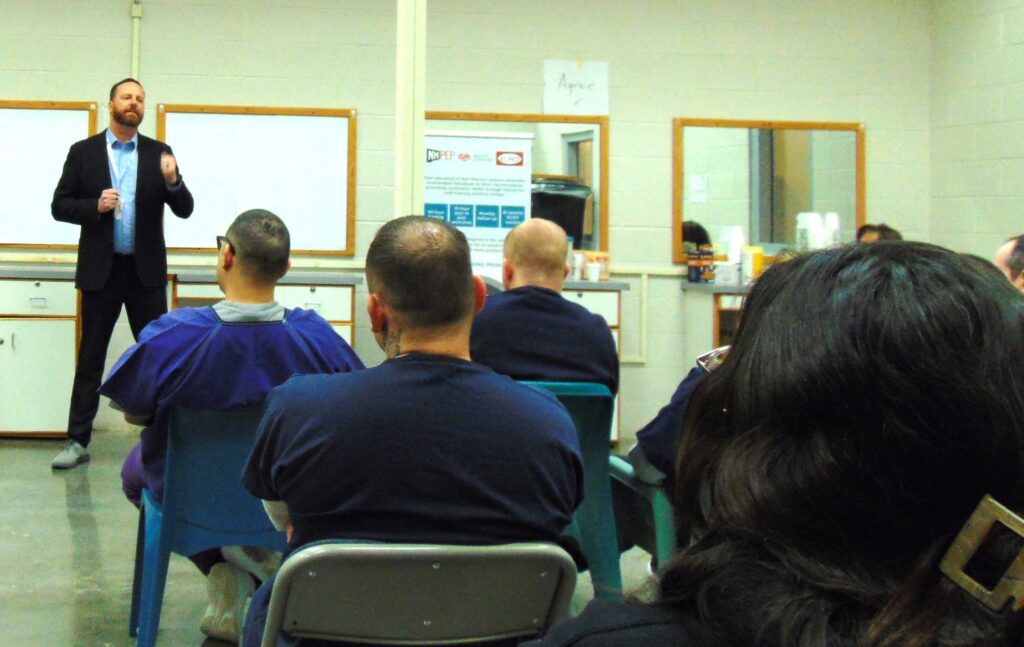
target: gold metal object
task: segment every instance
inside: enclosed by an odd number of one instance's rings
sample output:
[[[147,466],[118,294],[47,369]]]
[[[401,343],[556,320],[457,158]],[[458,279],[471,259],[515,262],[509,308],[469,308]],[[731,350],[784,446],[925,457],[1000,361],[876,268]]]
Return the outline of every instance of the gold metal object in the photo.
[[[940,563],[941,572],[991,610],[999,612],[1012,598],[1014,611],[1024,610],[1024,550],[1016,556],[994,589],[990,590],[969,576],[964,570],[997,522],[1024,539],[1024,519],[986,494],[955,539]]]

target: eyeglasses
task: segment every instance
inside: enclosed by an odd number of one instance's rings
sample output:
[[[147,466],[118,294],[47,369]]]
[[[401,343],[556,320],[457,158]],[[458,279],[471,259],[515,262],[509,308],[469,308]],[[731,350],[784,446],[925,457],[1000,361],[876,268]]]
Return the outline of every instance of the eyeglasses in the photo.
[[[229,239],[225,236],[218,235],[216,236],[217,246],[217,250],[220,251],[225,243],[229,244],[231,246],[232,250],[236,250],[234,243]]]

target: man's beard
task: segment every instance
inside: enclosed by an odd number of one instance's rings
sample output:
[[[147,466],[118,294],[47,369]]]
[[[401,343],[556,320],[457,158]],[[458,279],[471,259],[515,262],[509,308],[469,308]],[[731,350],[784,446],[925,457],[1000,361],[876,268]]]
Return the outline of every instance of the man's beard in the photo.
[[[136,127],[140,125],[142,120],[142,115],[138,113],[128,114],[127,111],[119,111],[115,110],[113,114],[113,118],[115,122],[121,125],[131,127]]]

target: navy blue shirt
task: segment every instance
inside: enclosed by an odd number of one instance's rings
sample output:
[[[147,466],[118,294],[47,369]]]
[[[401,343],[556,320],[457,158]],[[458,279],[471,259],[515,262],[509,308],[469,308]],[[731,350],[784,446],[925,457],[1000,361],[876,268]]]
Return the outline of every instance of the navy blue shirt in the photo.
[[[522,643],[521,647],[711,647],[724,647],[724,641],[714,638],[712,634],[700,625],[692,612],[679,611],[632,602],[623,603],[599,598],[591,602],[578,617],[556,623],[545,637],[540,640]]]
[[[412,353],[351,374],[296,377],[272,391],[243,479],[248,490],[259,498],[286,502],[294,530],[290,550],[319,539],[334,538],[430,543],[481,544],[544,540],[557,542],[582,497],[582,465],[574,424],[564,407],[548,393],[526,387],[477,364],[447,356]]]
[[[637,432],[636,437],[645,459],[654,467],[666,475],[665,486],[671,492],[677,450],[682,434],[682,428],[691,397],[696,388],[709,373],[698,366],[692,369],[678,386],[669,403],[645,426]]]
[[[619,380],[619,362],[613,336],[604,319],[581,306],[565,299],[556,291],[536,286],[524,286],[488,297],[483,308],[474,319],[471,338],[471,356],[473,360],[518,380],[571,381],[594,382],[606,385],[615,395]]]

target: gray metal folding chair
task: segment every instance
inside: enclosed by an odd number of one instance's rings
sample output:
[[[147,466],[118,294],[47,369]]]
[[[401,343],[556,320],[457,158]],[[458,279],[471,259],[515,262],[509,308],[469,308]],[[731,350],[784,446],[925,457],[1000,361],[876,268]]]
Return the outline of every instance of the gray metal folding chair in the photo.
[[[541,542],[483,546],[424,545],[332,541],[313,544],[291,555],[280,568],[273,586],[262,647],[273,647],[281,630],[297,637],[380,644],[451,644],[538,635],[559,619],[567,615],[576,580],[576,567],[570,555],[556,545]]]

